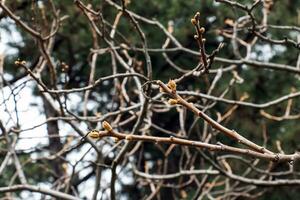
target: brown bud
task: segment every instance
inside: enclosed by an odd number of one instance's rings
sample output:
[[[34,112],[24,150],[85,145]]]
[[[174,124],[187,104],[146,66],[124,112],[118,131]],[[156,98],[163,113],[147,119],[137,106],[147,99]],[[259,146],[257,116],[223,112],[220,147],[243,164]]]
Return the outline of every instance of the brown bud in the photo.
[[[61,71],[63,72],[67,72],[69,70],[69,66],[64,62],[62,62],[61,65]]]
[[[227,25],[232,26],[234,26],[234,20],[229,18],[225,19],[224,23]]]
[[[21,61],[22,66],[23,65],[26,65],[26,61],[22,60],[24,61]]]
[[[205,28],[203,27],[200,28],[200,32],[202,35],[205,31]]]
[[[119,138],[115,137],[113,138],[115,143],[117,143],[121,140]]]
[[[121,43],[120,46],[122,49],[129,49],[127,45],[125,43]]]
[[[178,100],[174,99],[169,99],[168,102],[170,105],[176,105],[178,102]]]
[[[243,101],[249,98],[249,94],[245,92],[244,94],[243,92],[243,95],[240,99],[240,101]]]
[[[180,193],[181,198],[183,199],[187,199],[188,195],[186,191],[185,190],[181,190]]]
[[[200,17],[200,12],[197,12],[194,17],[195,19],[199,19]]]
[[[198,40],[199,38],[199,36],[198,35],[194,35],[194,39]]]
[[[19,59],[18,61],[17,59],[14,63],[15,65],[19,65],[20,63]]]
[[[162,93],[165,92],[164,88],[163,87],[159,87],[159,91]]]
[[[67,173],[68,167],[67,163],[63,163],[62,166],[64,173]]]
[[[66,139],[68,144],[72,142],[74,139],[74,137],[72,136],[68,136],[67,139]]]
[[[203,37],[202,42],[205,43],[206,41],[205,37],[204,39]]]
[[[101,112],[96,112],[95,115],[98,119],[99,118],[102,116]]]
[[[291,93],[295,93],[297,91],[295,87],[291,87]]]
[[[93,130],[89,132],[88,135],[90,137],[94,139],[96,139],[100,137],[100,135],[98,131],[94,130]]]
[[[193,25],[197,25],[197,22],[195,18],[193,18],[192,17],[191,22]]]
[[[176,82],[173,80],[169,80],[168,84],[167,85],[172,91],[176,91],[176,86],[177,88]]]
[[[168,31],[169,33],[173,33],[174,31],[174,23],[171,19],[169,22],[168,20]]]
[[[102,123],[102,127],[107,131],[110,132],[112,131],[112,127],[111,126],[107,121],[103,121]]]
[[[128,135],[124,138],[129,141],[133,140],[133,139],[132,135]]]

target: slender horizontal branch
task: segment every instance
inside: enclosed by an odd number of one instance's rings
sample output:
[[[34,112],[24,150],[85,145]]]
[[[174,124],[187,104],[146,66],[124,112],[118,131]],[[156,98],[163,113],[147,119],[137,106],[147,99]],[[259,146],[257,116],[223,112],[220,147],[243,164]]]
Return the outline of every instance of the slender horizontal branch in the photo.
[[[178,177],[185,176],[198,175],[203,174],[214,175],[218,175],[220,174],[218,170],[209,170],[211,169],[204,170],[206,169],[200,170],[181,170],[181,171],[177,173],[167,174],[150,174],[139,171],[138,170],[134,168],[133,171],[135,174],[141,177],[148,179],[162,180],[169,179],[180,178]]]
[[[265,180],[253,178],[249,178],[237,175],[227,171],[223,169],[209,157],[202,152],[200,152],[203,157],[213,165],[216,169],[220,171],[220,173],[224,175],[233,180],[248,184],[262,186],[279,186],[296,185],[300,185],[300,179],[281,179],[269,180]]]
[[[57,94],[61,94],[70,93],[81,92],[92,89],[99,85],[101,83],[108,80],[116,78],[126,77],[130,77],[135,76],[140,78],[146,81],[150,80],[149,79],[143,75],[138,73],[120,73],[107,76],[98,78],[94,83],[89,85],[85,87],[68,89],[64,89],[54,90],[50,89],[43,83],[41,79],[34,74],[24,63],[17,61],[16,60],[15,64],[25,69],[26,71],[37,83],[39,85],[43,88],[44,91],[41,92],[45,92]]]
[[[50,189],[44,188],[44,187],[29,185],[14,185],[12,186],[4,187],[0,187],[0,193],[8,192],[23,191],[25,190],[33,192],[37,192],[43,194],[49,195],[53,197],[69,200],[79,200],[80,198],[74,196],[61,192]]]
[[[262,186],[279,186],[296,185],[300,185],[300,179],[283,179],[271,180],[267,180],[253,179],[244,177],[229,173],[225,173],[227,174],[225,175],[231,179],[245,183],[250,184]]]
[[[141,78],[146,81],[148,80],[148,78],[141,74],[137,73],[118,73],[120,74],[115,74],[104,77],[99,78],[92,84],[85,87],[77,88],[68,89],[52,90],[46,90],[48,91],[46,92],[59,94],[64,93],[71,93],[80,92],[93,89],[94,88],[104,81],[116,78],[126,77],[130,77],[135,76]]]
[[[293,98],[300,97],[300,92],[290,93],[292,94],[285,95],[279,98],[265,103],[257,104],[256,103],[240,101],[227,99],[214,96],[196,92],[190,91],[179,91],[176,93],[183,95],[187,95],[204,98],[207,99],[224,103],[231,104],[239,105],[244,106],[256,108],[260,108],[260,109],[269,107],[283,102]]]
[[[244,59],[237,60],[233,59],[229,59],[221,57],[215,56],[214,61],[222,63],[239,65],[243,64],[254,67],[264,69],[271,69],[276,70],[289,72],[293,73],[300,74],[300,70],[294,66],[285,64],[281,64],[269,62],[263,62],[254,60]],[[173,48],[166,48],[168,49],[156,48],[154,49],[150,48],[147,50],[150,52],[154,52],[159,53],[164,52],[168,52],[185,51],[183,52],[189,53],[196,56],[199,56],[200,54],[199,52],[183,47],[177,47]],[[136,48],[132,47],[131,49],[135,51],[142,51],[142,49],[140,48]]]
[[[278,25],[268,25],[266,26],[274,29],[290,30],[296,31],[300,32],[300,27],[296,26],[292,26]]]
[[[221,143],[216,144],[212,144],[203,142],[179,138],[173,136],[167,137],[162,137],[142,135],[134,135],[122,133],[117,132],[109,128],[109,130],[103,131],[92,131],[88,134],[94,138],[100,139],[104,137],[112,137],[118,140],[138,141],[158,143],[175,144],[185,146],[189,146],[204,149],[211,151],[229,152],[231,153],[245,155],[266,160],[277,162],[292,162],[296,160],[300,160],[300,153],[288,154],[290,155],[284,154],[264,153],[251,150],[228,146]]]
[[[133,171],[136,175],[147,179],[160,180],[173,179],[178,178],[182,176],[189,175],[197,175],[202,174],[213,175],[217,175],[222,174],[217,170],[183,170],[177,173],[169,174],[150,174],[139,171],[138,170],[134,168]],[[253,179],[240,176],[224,171],[222,171],[226,174],[224,175],[231,178],[231,179],[245,183],[264,186],[274,186],[295,185],[300,185],[300,180],[298,179],[293,180],[289,179],[285,179],[269,180],[271,181],[265,180]]]

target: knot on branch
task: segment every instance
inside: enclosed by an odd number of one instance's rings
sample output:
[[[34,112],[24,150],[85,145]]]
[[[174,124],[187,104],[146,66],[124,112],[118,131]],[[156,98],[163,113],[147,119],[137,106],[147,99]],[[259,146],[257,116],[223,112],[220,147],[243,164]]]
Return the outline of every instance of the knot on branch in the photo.
[[[277,155],[276,153],[273,161],[275,162],[279,162],[280,158],[279,154],[277,152]]]

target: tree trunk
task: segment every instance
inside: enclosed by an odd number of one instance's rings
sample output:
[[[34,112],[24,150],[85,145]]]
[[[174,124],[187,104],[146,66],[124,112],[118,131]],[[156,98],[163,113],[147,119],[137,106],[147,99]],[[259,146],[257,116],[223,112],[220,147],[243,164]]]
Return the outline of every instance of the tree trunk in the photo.
[[[49,121],[51,122],[47,122],[47,129],[49,140],[49,145],[48,147],[50,154],[54,154],[61,150],[63,147],[62,143],[61,143],[59,135],[59,131],[58,122],[56,121]],[[62,163],[63,163],[58,157],[51,162],[50,163],[51,166],[57,176],[58,177],[62,176],[64,171],[63,172]],[[44,98],[43,99],[44,109],[46,117],[46,118],[53,117],[57,117],[57,115],[55,111],[51,106],[48,101]]]

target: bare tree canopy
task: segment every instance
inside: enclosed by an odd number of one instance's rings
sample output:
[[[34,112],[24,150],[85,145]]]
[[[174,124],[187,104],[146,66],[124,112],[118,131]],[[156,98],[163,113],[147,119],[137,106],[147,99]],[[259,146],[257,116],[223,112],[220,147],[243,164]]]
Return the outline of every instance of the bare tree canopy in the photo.
[[[300,122],[300,1],[246,0],[237,1],[229,0],[162,1],[104,0],[100,1],[84,0],[66,1],[46,0],[28,1],[24,0],[16,1],[0,0],[0,114],[0,199],[159,199],[300,199]]]

